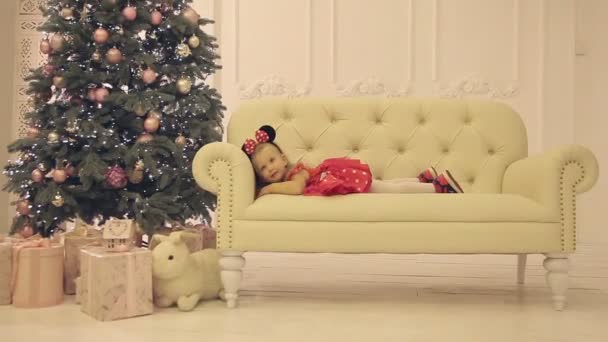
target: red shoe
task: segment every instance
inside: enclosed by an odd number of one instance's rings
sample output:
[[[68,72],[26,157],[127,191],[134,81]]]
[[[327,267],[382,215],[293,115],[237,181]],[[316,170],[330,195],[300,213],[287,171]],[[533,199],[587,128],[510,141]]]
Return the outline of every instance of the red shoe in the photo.
[[[446,170],[444,174],[439,175],[433,182],[433,184],[437,193],[464,193],[464,192],[458,183],[454,178],[449,171]]]
[[[418,178],[421,183],[433,183],[433,181],[437,178],[438,174],[434,168],[435,167],[429,167],[418,175]]]

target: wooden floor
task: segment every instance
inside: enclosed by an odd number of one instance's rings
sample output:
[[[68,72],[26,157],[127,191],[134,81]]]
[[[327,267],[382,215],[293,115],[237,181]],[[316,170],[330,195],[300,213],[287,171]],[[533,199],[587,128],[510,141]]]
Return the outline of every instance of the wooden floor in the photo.
[[[113,341],[239,341],[510,341],[550,341],[577,342],[608,341],[608,243],[595,241],[591,244],[580,243],[578,253],[572,260],[571,287],[567,309],[562,312],[553,311],[545,282],[541,256],[530,256],[525,286],[516,285],[516,256],[488,256],[387,255],[277,254],[248,253],[240,308],[228,311],[221,302],[204,302],[192,313],[181,313],[173,309],[158,310],[154,315],[114,322],[99,323],[80,312],[69,297],[64,305],[48,309],[18,310],[8,306],[0,307],[0,341]]]
[[[113,322],[98,322],[81,313],[70,296],[62,306],[28,310],[0,305],[0,342],[64,342],[69,341],[98,342],[179,342],[252,341],[411,342],[459,341],[472,342],[608,342],[608,230],[605,221],[607,185],[581,197],[578,207],[578,251],[572,258],[567,308],[562,312],[553,311],[540,255],[529,255],[525,286],[516,284],[516,257],[484,255],[451,256],[433,255],[345,255],[315,254],[311,255],[247,253],[243,288],[239,309],[227,310],[223,302],[216,301],[201,303],[194,312],[182,313],[172,309],[157,310],[153,315]]]

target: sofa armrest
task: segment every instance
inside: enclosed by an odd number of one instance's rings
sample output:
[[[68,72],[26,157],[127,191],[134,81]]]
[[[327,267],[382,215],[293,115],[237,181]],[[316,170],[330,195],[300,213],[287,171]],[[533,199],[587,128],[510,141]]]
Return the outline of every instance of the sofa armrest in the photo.
[[[504,176],[502,189],[503,193],[520,194],[542,204],[555,213],[555,217],[560,217],[562,232],[562,252],[574,252],[576,243],[576,194],[585,192],[593,186],[598,178],[598,163],[593,153],[587,148],[577,145],[572,145],[559,148],[514,162],[507,168]]]
[[[193,161],[193,176],[199,186],[208,191],[217,194],[217,249],[232,249],[232,231],[233,221],[242,215],[246,207],[253,203],[255,188],[255,176],[250,160],[243,151],[234,145],[222,142],[215,142],[203,146],[196,154]]]

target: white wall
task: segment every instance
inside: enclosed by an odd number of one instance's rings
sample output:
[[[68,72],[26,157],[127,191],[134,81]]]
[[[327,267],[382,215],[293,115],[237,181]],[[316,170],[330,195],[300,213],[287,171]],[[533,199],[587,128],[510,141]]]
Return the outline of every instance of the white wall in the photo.
[[[221,41],[222,64],[226,67],[218,76],[217,84],[230,111],[245,99],[269,95],[304,96],[308,95],[353,96],[376,94],[396,96],[473,96],[492,97],[512,104],[523,116],[529,131],[531,152],[573,141],[575,0],[379,0],[375,1],[359,0],[207,0],[196,2],[201,10],[213,2],[218,23],[216,31]]]
[[[581,197],[579,211],[581,224],[584,228],[581,232],[584,241],[600,241],[608,246],[608,227],[605,216],[606,206],[605,201],[608,188],[608,178],[604,174],[608,168],[608,113],[606,100],[608,96],[608,36],[604,33],[608,32],[608,1],[602,0],[579,0],[577,4],[577,47],[575,91],[575,120],[574,125],[575,141],[592,149],[596,155],[600,164],[600,177],[597,185],[591,192]]]

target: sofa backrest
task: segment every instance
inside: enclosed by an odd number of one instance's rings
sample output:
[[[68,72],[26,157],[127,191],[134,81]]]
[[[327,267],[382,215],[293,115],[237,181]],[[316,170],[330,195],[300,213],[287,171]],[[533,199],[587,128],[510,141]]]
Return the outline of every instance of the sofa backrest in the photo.
[[[507,165],[527,155],[527,137],[525,127],[519,115],[506,104],[483,100],[386,98],[374,97],[358,97],[354,98],[267,98],[245,102],[231,115],[227,135],[228,142],[240,147],[245,139],[254,137],[255,130],[266,123],[277,129],[277,142],[292,164],[301,161],[313,167],[327,158],[346,157],[359,159],[369,164],[375,179],[389,179],[407,177],[416,177],[419,172],[432,165],[440,171],[448,169],[460,183],[466,192],[483,193],[495,193],[501,191],[502,178]]]

